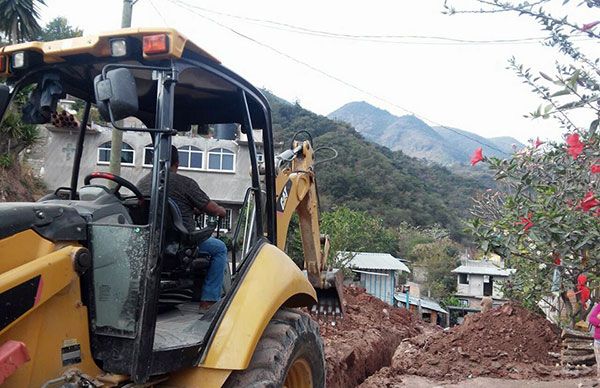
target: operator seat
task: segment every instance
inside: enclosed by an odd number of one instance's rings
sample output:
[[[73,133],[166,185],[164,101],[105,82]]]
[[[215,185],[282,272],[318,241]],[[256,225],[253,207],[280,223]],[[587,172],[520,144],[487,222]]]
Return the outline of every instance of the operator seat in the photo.
[[[159,303],[159,310],[163,311],[182,303],[192,300],[199,294],[203,279],[210,264],[210,256],[205,252],[200,252],[197,248],[200,243],[208,239],[214,231],[214,226],[189,232],[183,223],[181,212],[175,201],[169,198],[165,220],[165,244],[163,265],[161,275]]]

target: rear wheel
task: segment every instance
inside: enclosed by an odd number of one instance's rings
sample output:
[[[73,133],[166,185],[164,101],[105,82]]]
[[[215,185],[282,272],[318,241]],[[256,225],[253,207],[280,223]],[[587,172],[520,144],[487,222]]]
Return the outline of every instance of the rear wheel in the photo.
[[[225,387],[256,387],[319,388],[325,386],[325,366],[323,342],[320,336],[317,324],[306,314],[294,309],[281,309],[273,317],[266,328],[256,348],[249,366],[246,370],[234,371],[227,380]]]

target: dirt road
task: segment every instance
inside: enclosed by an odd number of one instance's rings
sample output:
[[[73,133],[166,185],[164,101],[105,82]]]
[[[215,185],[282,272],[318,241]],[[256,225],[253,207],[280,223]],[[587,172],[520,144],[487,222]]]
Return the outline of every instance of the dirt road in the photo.
[[[480,377],[474,379],[464,380],[457,383],[450,383],[431,380],[427,378],[419,376],[410,376],[406,375],[401,377],[401,381],[379,386],[389,388],[435,388],[441,387],[446,388],[517,388],[525,387],[534,388],[583,388],[600,387],[600,385],[596,379],[589,378],[548,381],[526,380],[518,380],[500,379]],[[360,387],[367,387],[370,385],[363,385]]]

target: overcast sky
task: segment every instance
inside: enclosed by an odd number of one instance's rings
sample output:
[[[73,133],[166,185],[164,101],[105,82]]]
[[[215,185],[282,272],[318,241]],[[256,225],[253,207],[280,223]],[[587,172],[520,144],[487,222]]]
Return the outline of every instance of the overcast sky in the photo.
[[[420,35],[472,40],[520,39],[544,36],[543,31],[530,19],[507,14],[443,16],[443,1],[435,0],[367,1],[356,2],[346,0],[306,1],[140,0],[134,5],[132,25],[142,27],[170,26],[175,28],[257,86],[266,88],[289,101],[299,101],[302,106],[317,113],[325,115],[351,101],[364,100],[398,115],[414,112],[430,124],[441,124],[471,131],[487,137],[512,136],[522,141],[536,137],[558,139],[561,132],[557,122],[526,119],[523,115],[535,109],[540,102],[511,70],[507,70],[508,60],[513,54],[521,63],[550,72],[558,53],[536,41],[528,44],[463,44],[417,39],[402,39],[402,43],[384,43],[367,40],[333,38],[289,31],[290,27],[245,19],[261,19],[303,27],[307,29],[354,35]],[[87,34],[120,28],[122,0],[47,0],[42,12],[43,24],[57,16],[64,16]],[[571,15],[581,22],[597,20],[600,16],[583,7]],[[321,71],[317,71],[232,32],[229,27]],[[470,8],[477,4],[469,0],[455,0],[455,4]],[[591,117],[581,116],[577,125],[587,126]],[[578,43],[597,49],[597,42],[583,41]],[[360,91],[331,77],[352,85]]]

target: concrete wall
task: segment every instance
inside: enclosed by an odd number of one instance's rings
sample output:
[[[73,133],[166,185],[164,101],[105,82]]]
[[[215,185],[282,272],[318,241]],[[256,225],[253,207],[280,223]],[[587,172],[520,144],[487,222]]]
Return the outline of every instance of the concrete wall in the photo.
[[[460,284],[460,275],[457,275],[457,294],[462,295],[483,296],[484,279],[484,275],[474,274],[468,274],[469,284]],[[492,297],[497,298],[502,298],[501,285],[505,277],[494,276],[490,276],[493,280],[493,286]]]

